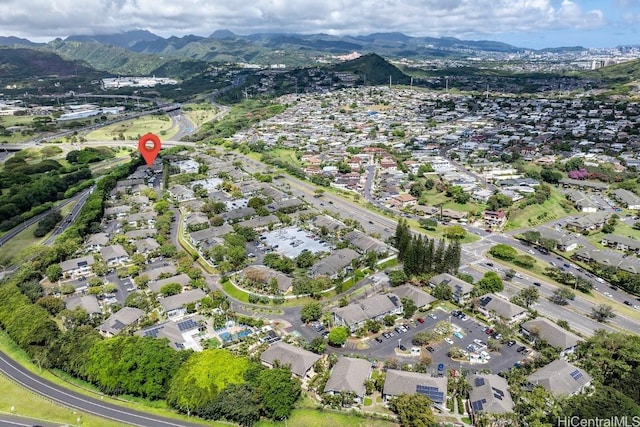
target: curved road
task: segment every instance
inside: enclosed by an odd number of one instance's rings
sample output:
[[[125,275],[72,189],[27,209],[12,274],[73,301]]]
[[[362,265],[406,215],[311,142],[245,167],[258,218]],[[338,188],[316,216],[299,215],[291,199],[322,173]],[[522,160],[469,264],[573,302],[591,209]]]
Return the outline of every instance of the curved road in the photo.
[[[171,419],[146,413],[109,403],[97,398],[89,397],[57,385],[30,372],[10,358],[4,353],[0,351],[0,371],[19,385],[56,403],[94,415],[132,426],[145,426],[154,427],[158,426],[187,427],[196,427],[206,425],[197,423]]]

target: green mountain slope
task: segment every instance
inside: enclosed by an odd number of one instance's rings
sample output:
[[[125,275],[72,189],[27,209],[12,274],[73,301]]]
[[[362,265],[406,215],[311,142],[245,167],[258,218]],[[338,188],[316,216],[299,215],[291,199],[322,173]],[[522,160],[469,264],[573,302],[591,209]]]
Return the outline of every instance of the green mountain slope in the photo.
[[[390,79],[393,84],[409,84],[410,78],[395,66],[391,64],[378,54],[372,53],[360,57],[354,60],[348,61],[331,66],[329,70],[340,72],[350,72],[357,75],[368,84],[388,84]]]
[[[39,77],[56,76],[63,77],[81,75],[87,77],[101,75],[105,73],[96,73],[96,71],[80,61],[65,60],[59,55],[52,52],[27,48],[0,48],[0,78],[10,78],[15,79]]]

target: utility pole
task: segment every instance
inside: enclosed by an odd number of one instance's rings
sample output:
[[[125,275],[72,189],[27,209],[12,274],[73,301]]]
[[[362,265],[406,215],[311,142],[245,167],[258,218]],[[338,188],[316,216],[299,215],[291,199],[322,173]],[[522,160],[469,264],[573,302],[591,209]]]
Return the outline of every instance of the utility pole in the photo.
[[[391,89],[392,82],[392,78],[390,74],[389,79],[389,88]]]
[[[448,92],[448,82],[449,78],[447,77],[445,77],[445,90],[447,94]]]

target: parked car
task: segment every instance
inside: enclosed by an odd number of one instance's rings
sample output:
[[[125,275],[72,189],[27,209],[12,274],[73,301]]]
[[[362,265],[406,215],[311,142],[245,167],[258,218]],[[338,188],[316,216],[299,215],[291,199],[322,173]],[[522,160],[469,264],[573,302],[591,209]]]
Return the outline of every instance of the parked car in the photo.
[[[417,318],[417,321],[420,323],[425,323],[425,319],[423,318]]]
[[[399,348],[401,351],[405,351],[407,350],[405,346],[404,345],[400,345]]]
[[[454,344],[454,342],[451,338],[447,337],[443,339],[445,340],[444,341],[449,344],[452,345]]]
[[[516,341],[514,340],[510,340],[507,342],[507,346],[509,347],[513,347],[516,343]]]
[[[436,350],[433,347],[429,346],[428,347],[427,345],[426,350],[430,352],[434,352]]]
[[[381,343],[384,341],[379,337],[376,337],[375,340],[376,342]]]
[[[428,316],[433,319],[435,319],[433,320],[437,319],[436,315],[432,313],[429,313]]]
[[[521,353],[526,350],[526,347],[522,346],[518,348],[517,351],[519,353]]]

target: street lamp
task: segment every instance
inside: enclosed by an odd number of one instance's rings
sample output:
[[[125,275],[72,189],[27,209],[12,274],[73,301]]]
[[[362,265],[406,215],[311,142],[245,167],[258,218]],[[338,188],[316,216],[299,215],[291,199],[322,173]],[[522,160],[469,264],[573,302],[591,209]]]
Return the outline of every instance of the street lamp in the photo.
[[[400,348],[401,340],[401,338],[399,338],[398,341],[398,348]]]

